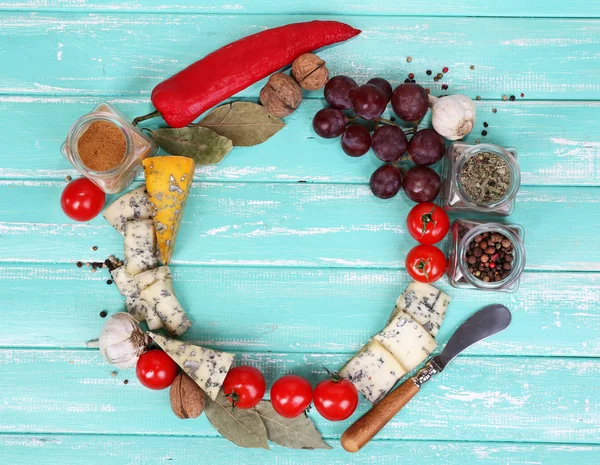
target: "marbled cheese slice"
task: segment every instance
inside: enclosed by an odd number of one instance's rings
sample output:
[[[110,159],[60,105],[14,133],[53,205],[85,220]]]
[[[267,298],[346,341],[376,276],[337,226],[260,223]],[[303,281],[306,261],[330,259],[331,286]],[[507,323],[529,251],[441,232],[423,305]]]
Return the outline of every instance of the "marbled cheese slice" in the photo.
[[[339,372],[340,376],[351,381],[355,386],[370,402],[375,403],[382,399],[406,372],[402,366],[387,349],[375,340],[370,340]]]
[[[402,310],[413,316],[433,337],[436,337],[444,319],[446,311],[451,299],[448,295],[432,286],[428,284],[413,282],[406,289],[397,300],[395,309],[388,323]]]
[[[155,282],[158,281],[164,281],[167,286],[171,292],[174,292],[171,274],[170,270],[168,266],[161,266],[151,270],[146,271],[135,276],[135,282],[139,290],[144,290]]]
[[[168,287],[164,281],[157,281],[140,292],[141,299],[158,315],[164,326],[172,335],[179,336],[183,335],[192,324],[174,294]]]
[[[123,236],[125,225],[129,221],[134,221],[146,219],[151,219],[153,210],[145,185],[121,196],[105,209],[103,215],[109,224],[116,228],[119,233]]]
[[[127,273],[124,266],[122,266],[111,271],[112,278],[117,288],[122,295],[126,297],[125,302],[125,306],[128,312],[139,322],[145,321],[146,313],[145,306],[140,298],[138,286],[135,281],[134,278]]]
[[[148,158],[143,161],[146,179],[146,185],[151,202],[154,208],[154,219],[158,246],[163,264],[168,265],[171,259],[187,199],[192,186],[195,169],[195,163],[190,157],[170,156]]]
[[[126,271],[130,276],[134,276],[140,273],[158,267],[158,260],[156,254],[156,238],[153,220],[145,220],[126,222],[124,230],[124,245],[125,267]]]
[[[232,354],[202,347],[188,343],[168,338],[149,332],[148,334],[182,369],[186,374],[190,376],[207,395],[213,400],[217,397],[226,376],[233,362],[235,356]]]
[[[138,293],[138,297],[128,296],[125,299],[125,306],[127,311],[136,321],[141,322],[146,320],[147,311],[147,307],[144,302],[140,298]],[[158,329],[157,327],[153,329]]]
[[[411,371],[425,360],[437,346],[433,337],[410,315],[404,311],[400,310],[392,320],[381,332],[374,336],[374,339],[381,343],[400,363],[407,372]]]
[[[149,329],[152,330],[156,330],[164,327],[163,323],[161,319],[155,310],[143,300],[140,297],[140,301],[141,301],[144,308],[145,314],[145,319]]]

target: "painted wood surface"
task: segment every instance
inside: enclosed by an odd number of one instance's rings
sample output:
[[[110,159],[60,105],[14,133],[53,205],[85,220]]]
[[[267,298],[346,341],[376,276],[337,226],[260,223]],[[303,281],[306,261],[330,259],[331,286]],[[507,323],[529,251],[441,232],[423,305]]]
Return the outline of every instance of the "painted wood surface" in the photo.
[[[165,463],[276,464],[326,463],[337,464],[551,464],[596,465],[600,456],[600,241],[595,231],[600,223],[600,136],[597,125],[600,91],[600,3],[589,0],[567,2],[454,0],[406,4],[390,1],[274,2],[270,1],[120,0],[0,0],[0,212],[0,458],[10,464],[160,464]],[[470,137],[519,148],[524,182],[512,220],[525,226],[528,266],[516,295],[454,290],[444,279],[440,286],[454,298],[439,337],[440,347],[465,317],[487,303],[502,302],[513,311],[514,322],[507,331],[470,349],[434,381],[363,451],[350,457],[339,446],[338,438],[350,421],[331,424],[310,413],[334,451],[292,451],[275,446],[271,452],[238,449],[220,437],[205,419],[182,421],[171,415],[167,392],[150,392],[139,385],[132,370],[115,370],[84,345],[104,324],[99,312],[120,311],[123,301],[105,273],[76,268],[75,261],[99,260],[122,250],[122,238],[99,218],[85,225],[67,221],[57,205],[66,175],[76,175],[58,150],[72,121],[101,101],[112,101],[130,117],[148,112],[150,91],[157,82],[219,46],[265,27],[321,17],[346,21],[364,30],[359,39],[321,52],[333,74],[347,73],[361,82],[378,74],[397,84],[411,71],[438,96],[444,82],[450,90],[478,97],[478,127]],[[185,338],[237,353],[240,361],[262,368],[270,382],[285,372],[298,372],[316,383],[322,376],[322,365],[338,368],[382,325],[408,279],[402,264],[406,251],[415,244],[405,233],[405,215],[412,204],[401,196],[386,203],[371,197],[366,183],[377,164],[372,155],[356,160],[344,156],[337,142],[315,139],[309,121],[323,103],[320,92],[312,92],[288,122],[286,128],[262,146],[234,150],[220,165],[198,169],[173,264],[176,292],[195,324]],[[443,81],[434,84],[424,71],[451,68]],[[255,101],[262,84],[258,83],[235,97]],[[480,135],[484,120],[489,125],[487,138]],[[514,93],[516,102],[500,99]],[[368,406],[362,403],[354,419]]]

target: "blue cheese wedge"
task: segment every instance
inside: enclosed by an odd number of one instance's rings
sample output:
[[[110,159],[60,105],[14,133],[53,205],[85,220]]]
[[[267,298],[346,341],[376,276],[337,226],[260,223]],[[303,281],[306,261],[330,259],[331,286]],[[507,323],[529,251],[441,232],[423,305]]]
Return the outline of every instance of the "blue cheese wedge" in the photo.
[[[140,298],[140,300],[144,308],[145,315],[145,319],[149,329],[152,330],[156,330],[164,327],[162,319],[160,318],[158,314],[153,307],[147,304],[144,300]]]
[[[407,372],[411,371],[423,362],[432,352],[437,346],[435,340],[424,327],[409,314],[401,309],[392,320],[381,332],[374,336],[374,339],[383,345],[400,363]]]
[[[174,292],[170,270],[168,266],[161,266],[151,270],[146,271],[135,276],[135,282],[140,291],[145,289],[157,281],[163,281],[167,286],[171,292]]]
[[[127,311],[136,321],[141,322],[146,320],[147,311],[147,307],[144,302],[140,299],[139,294],[137,297],[131,296],[127,296],[125,299],[125,306]],[[160,326],[162,328],[162,321]],[[157,327],[153,329],[158,329]]]
[[[156,235],[153,220],[142,220],[140,221],[131,221],[126,223],[124,229],[124,244],[125,270],[130,276],[134,276],[145,271],[158,267],[158,259],[156,255]]]
[[[139,289],[133,277],[127,273],[124,266],[122,266],[111,271],[112,278],[117,288],[122,295],[126,297],[125,302],[125,306],[127,310],[139,323],[146,319],[146,311],[144,303],[140,299]]]
[[[151,308],[158,316],[169,333],[176,336],[182,336],[192,325],[186,314],[174,294],[169,288],[164,281],[157,281],[140,292],[140,296],[147,306]]]
[[[355,386],[370,402],[375,403],[382,399],[392,388],[396,383],[406,372],[403,367],[385,347],[375,340],[372,340],[360,350],[339,372],[340,376],[351,381]]]
[[[444,319],[446,311],[451,299],[448,295],[432,286],[428,284],[413,282],[406,289],[397,300],[395,309],[388,323],[402,310],[408,313],[426,329],[433,337],[436,337]]]
[[[104,210],[103,216],[106,220],[110,224],[122,235],[124,234],[125,224],[130,221],[135,221],[152,218],[153,208],[149,200],[145,186],[135,189],[120,197]]]
[[[168,338],[149,332],[148,334],[181,368],[187,375],[191,377],[206,394],[213,400],[215,400],[223,384],[225,378],[234,360],[234,354],[223,352],[202,347],[188,343]]]

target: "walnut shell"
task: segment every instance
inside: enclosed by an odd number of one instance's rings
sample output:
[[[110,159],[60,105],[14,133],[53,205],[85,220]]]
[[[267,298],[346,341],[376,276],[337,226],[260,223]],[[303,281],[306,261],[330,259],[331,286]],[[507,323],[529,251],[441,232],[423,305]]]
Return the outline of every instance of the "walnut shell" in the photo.
[[[307,90],[318,90],[324,87],[329,78],[328,70],[325,65],[325,61],[316,55],[311,53],[305,53],[298,57],[292,64],[292,75],[301,87]]]
[[[302,101],[302,92],[300,87],[293,78],[283,73],[276,73],[271,76],[266,84],[260,92],[260,101],[270,114],[279,117],[284,117],[293,113]]]
[[[205,405],[204,393],[201,389],[189,376],[184,373],[179,373],[170,387],[170,401],[172,409],[176,416],[182,419],[193,418],[199,417],[203,412]]]

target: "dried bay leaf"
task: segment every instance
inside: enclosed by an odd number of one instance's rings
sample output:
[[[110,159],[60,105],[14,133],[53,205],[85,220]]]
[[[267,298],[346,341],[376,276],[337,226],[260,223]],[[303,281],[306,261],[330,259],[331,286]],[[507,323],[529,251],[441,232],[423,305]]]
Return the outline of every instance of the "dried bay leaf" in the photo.
[[[231,150],[233,146],[232,141],[227,138],[216,133],[208,128],[196,126],[190,126],[182,128],[162,128],[154,130],[145,129],[163,150],[173,155],[177,155],[189,157],[195,161],[197,165],[207,165],[219,163]]]
[[[204,413],[215,428],[222,436],[239,446],[247,448],[258,448],[269,449],[267,432],[259,414],[255,411],[251,409],[234,409],[221,390],[215,400],[211,402],[209,398],[204,410]]]
[[[232,141],[234,146],[251,146],[259,144],[265,141],[275,134],[285,126],[285,123],[279,118],[269,114],[263,106],[249,102],[235,102],[220,106],[209,112],[203,120],[196,124],[196,126],[209,128],[221,135],[228,138]]]
[[[297,449],[332,449],[332,447],[326,444],[310,418],[300,414],[297,418],[285,418],[276,413],[272,406],[271,402],[263,400],[255,408],[256,412],[260,415],[268,434],[268,439],[282,446]]]

